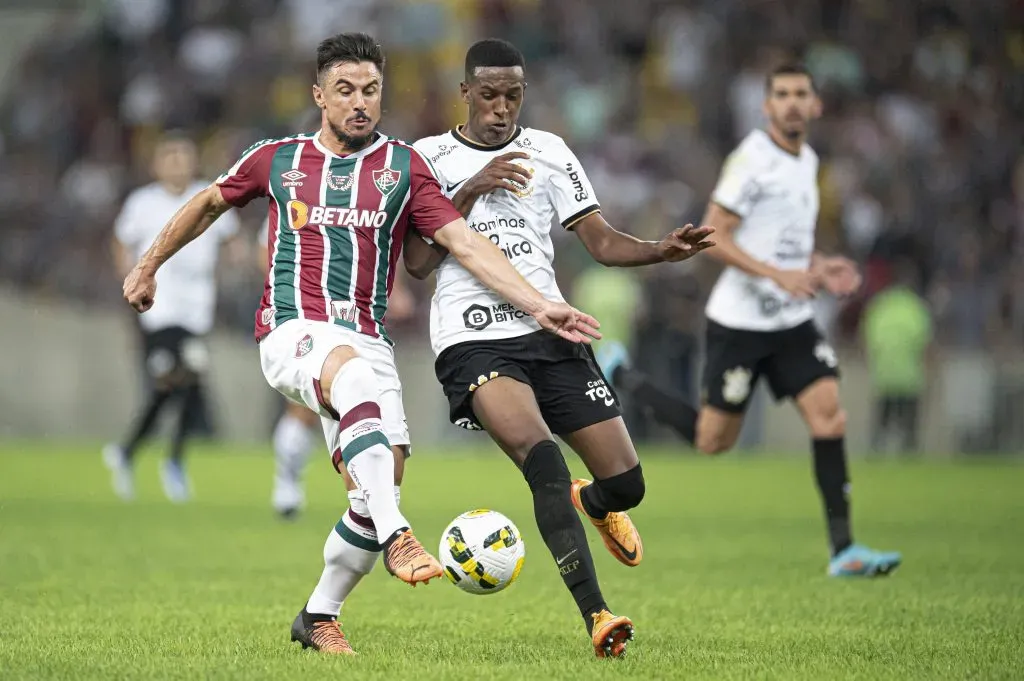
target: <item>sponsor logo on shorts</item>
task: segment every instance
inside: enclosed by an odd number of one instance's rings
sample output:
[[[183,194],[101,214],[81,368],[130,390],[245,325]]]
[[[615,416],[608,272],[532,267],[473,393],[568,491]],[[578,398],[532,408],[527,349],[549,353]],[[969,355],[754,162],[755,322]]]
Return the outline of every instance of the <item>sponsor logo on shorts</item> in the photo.
[[[313,339],[311,335],[307,333],[297,342],[296,346],[295,357],[300,358],[308,354],[312,350],[313,344]]]
[[[276,313],[275,307],[269,307],[264,309],[261,313],[261,323],[264,325],[269,325],[272,321]]]
[[[828,367],[833,369],[838,366],[838,360],[835,351],[829,343],[820,340],[814,349],[814,355],[817,359]]]
[[[603,401],[605,406],[612,407],[615,403],[615,399],[613,395],[604,380],[589,381],[587,384],[587,389],[585,393],[591,400],[592,402]]]
[[[482,427],[474,422],[468,418],[465,417],[457,419],[453,424],[466,430],[475,431],[481,431]]]
[[[723,385],[722,392],[723,398],[727,403],[737,405],[742,404],[750,394],[752,374],[749,369],[742,367],[736,367],[723,373]]]
[[[289,188],[298,187],[302,187],[304,182],[300,181],[308,175],[297,169],[292,169],[281,173],[280,177],[282,178],[282,187]]]

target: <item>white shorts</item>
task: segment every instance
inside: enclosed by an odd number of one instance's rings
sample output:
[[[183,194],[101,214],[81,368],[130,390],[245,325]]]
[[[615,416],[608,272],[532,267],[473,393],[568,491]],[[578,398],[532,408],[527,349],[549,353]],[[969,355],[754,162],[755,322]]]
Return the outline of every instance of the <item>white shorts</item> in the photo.
[[[384,432],[392,446],[411,444],[402,398],[402,390],[392,347],[383,340],[370,337],[328,322],[293,319],[282,323],[259,342],[262,371],[269,385],[292,401],[306,406],[321,416],[328,444],[337,433],[338,424],[327,407],[320,389],[319,379],[325,359],[333,349],[340,346],[349,346],[370,363],[376,375],[380,390],[379,401]]]

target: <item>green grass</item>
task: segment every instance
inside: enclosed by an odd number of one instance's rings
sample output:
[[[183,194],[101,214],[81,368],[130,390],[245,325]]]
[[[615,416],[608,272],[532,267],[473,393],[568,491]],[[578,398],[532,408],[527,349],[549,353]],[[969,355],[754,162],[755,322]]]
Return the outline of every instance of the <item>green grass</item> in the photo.
[[[903,550],[906,563],[891,579],[840,582],[826,578],[822,519],[806,459],[646,457],[647,499],[633,515],[645,539],[646,557],[642,566],[630,570],[613,561],[592,532],[591,542],[606,596],[614,610],[634,618],[638,634],[625,660],[595,660],[577,613],[537,533],[525,484],[501,456],[414,457],[408,471],[402,506],[430,547],[451,517],[484,505],[505,512],[521,526],[528,550],[522,577],[510,590],[487,598],[464,595],[446,582],[412,590],[377,567],[345,605],[344,628],[361,654],[355,659],[324,659],[287,642],[288,627],[320,573],[322,541],[344,507],[342,488],[324,460],[311,467],[309,511],[292,525],[278,522],[269,511],[270,452],[199,450],[191,467],[199,499],[187,507],[171,507],[158,492],[154,451],[139,464],[140,499],[129,507],[114,500],[94,448],[0,445],[0,679],[220,678],[485,679],[717,678],[734,679],[1007,679],[1024,677],[1024,467],[1008,463],[854,463],[854,505],[858,535],[865,543]]]

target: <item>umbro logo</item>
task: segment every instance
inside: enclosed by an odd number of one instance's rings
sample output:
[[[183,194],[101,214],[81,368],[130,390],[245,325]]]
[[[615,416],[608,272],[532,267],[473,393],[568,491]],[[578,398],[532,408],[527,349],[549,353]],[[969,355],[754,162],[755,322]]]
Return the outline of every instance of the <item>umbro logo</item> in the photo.
[[[282,186],[288,188],[303,186],[302,179],[308,175],[297,169],[292,169],[281,173],[280,177],[283,179]]]

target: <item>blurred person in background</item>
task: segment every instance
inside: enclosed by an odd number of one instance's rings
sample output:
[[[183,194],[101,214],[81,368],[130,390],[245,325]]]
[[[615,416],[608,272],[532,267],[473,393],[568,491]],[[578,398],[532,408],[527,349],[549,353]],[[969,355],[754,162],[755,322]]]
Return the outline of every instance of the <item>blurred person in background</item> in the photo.
[[[918,451],[919,410],[926,385],[926,360],[933,333],[931,314],[925,300],[919,295],[917,269],[911,261],[903,260],[895,265],[892,285],[876,295],[866,308],[862,322],[865,346],[875,397],[875,411],[872,429],[872,449],[883,452],[889,434],[896,434],[902,452]]]
[[[707,302],[706,359],[700,410],[679,397],[652,389],[650,379],[629,369],[625,350],[609,344],[598,360],[614,384],[655,401],[676,430],[703,453],[718,454],[730,450],[737,441],[754,388],[763,374],[777,400],[793,399],[812,436],[813,467],[826,514],[830,552],[828,573],[833,576],[871,576],[887,574],[900,565],[900,554],[875,551],[854,542],[849,515],[849,484],[845,446],[845,414],[840,405],[836,354],[815,325],[812,299],[819,289],[843,297],[859,289],[860,276],[851,260],[827,256],[814,249],[819,207],[818,156],[805,141],[811,120],[820,116],[821,106],[810,74],[801,63],[785,63],[771,70],[764,83],[763,112],[768,120],[767,130],[752,130],[726,161],[702,223],[714,225],[720,237],[710,256],[726,265]]]
[[[110,469],[115,493],[126,501],[135,498],[133,465],[138,448],[153,431],[161,414],[168,409],[176,409],[176,418],[168,455],[160,469],[163,489],[168,499],[177,503],[185,502],[191,497],[191,485],[184,466],[186,441],[203,405],[203,382],[208,363],[208,351],[203,338],[213,327],[216,299],[216,269],[221,245],[238,231],[238,219],[232,211],[209,234],[187,246],[171,264],[160,271],[158,279],[162,294],[159,302],[138,318],[148,382],[148,391],[123,440],[107,445],[103,451],[103,460]],[[126,199],[114,227],[114,258],[122,274],[127,275],[136,261],[154,240],[167,220],[208,183],[197,179],[197,150],[193,141],[181,132],[167,132],[156,143],[152,171],[156,181],[134,190]]]

